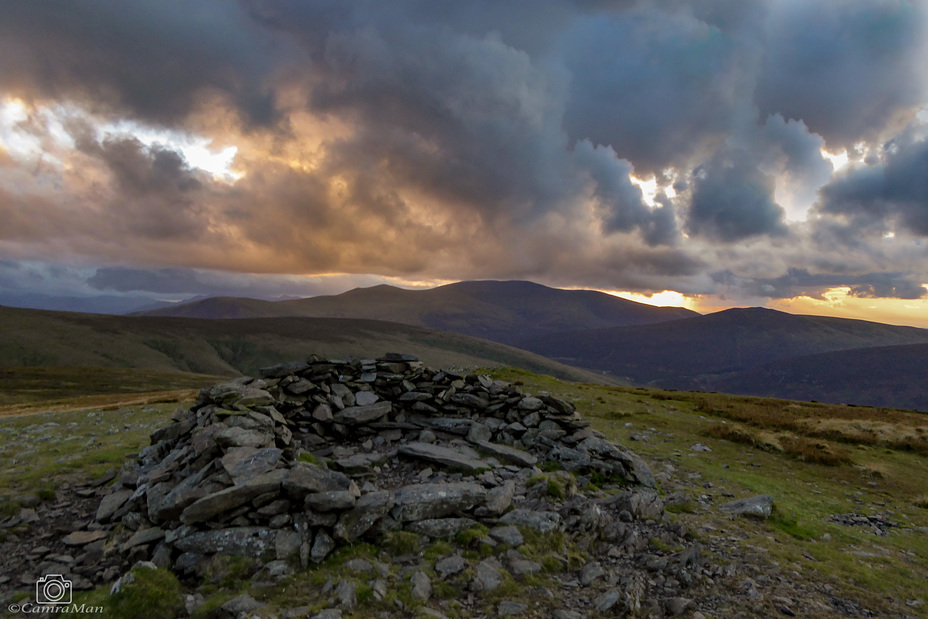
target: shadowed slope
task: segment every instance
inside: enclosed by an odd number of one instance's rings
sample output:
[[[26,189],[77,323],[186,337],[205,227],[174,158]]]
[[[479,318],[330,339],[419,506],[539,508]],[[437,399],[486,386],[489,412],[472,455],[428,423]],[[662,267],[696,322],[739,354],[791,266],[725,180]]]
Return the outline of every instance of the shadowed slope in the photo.
[[[371,350],[408,352],[437,367],[514,365],[565,378],[588,381],[603,380],[595,374],[569,367],[528,352],[491,342],[456,334],[380,321],[362,320],[298,318],[274,318],[223,320],[113,316],[30,310],[0,307],[0,366],[71,366],[141,368],[225,375],[241,373],[252,374],[261,367],[305,357],[311,353],[340,357],[369,354]]]
[[[477,281],[457,283],[426,290],[406,290],[386,285],[351,290],[340,295],[274,302],[226,298],[210,299],[144,313],[151,316],[182,316],[208,318],[295,316],[376,319],[456,332],[517,346],[522,346],[540,336],[557,332],[654,323],[698,315],[683,308],[662,308],[634,302],[596,291],[556,289],[525,281]]]

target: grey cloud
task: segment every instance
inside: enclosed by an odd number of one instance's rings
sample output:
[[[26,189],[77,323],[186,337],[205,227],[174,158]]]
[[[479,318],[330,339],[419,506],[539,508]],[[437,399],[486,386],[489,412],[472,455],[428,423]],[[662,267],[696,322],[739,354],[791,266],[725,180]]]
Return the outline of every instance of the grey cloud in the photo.
[[[677,237],[676,223],[673,216],[673,206],[664,195],[662,205],[651,210],[644,202],[641,189],[631,183],[629,176],[634,171],[629,161],[618,159],[612,148],[600,146],[594,147],[588,140],[583,140],[575,147],[574,158],[577,165],[588,172],[594,183],[594,193],[604,211],[604,229],[606,233],[621,231],[625,232],[640,228],[646,241],[652,246],[672,243]]]
[[[827,2],[769,2],[770,15],[766,21],[764,65],[760,73],[755,98],[763,115],[778,113],[789,119],[802,119],[812,131],[823,136],[832,147],[851,146],[859,140],[876,138],[898,113],[920,107],[925,101],[924,62],[924,42],[928,6],[919,1],[872,2],[865,0],[836,0]]]
[[[657,172],[672,163],[682,163],[708,145],[718,144],[732,127],[734,120],[750,113],[750,99],[745,96],[751,58],[757,51],[685,11],[665,13],[650,6],[641,10],[578,16],[563,37],[563,61],[572,74],[571,97],[564,119],[565,128],[573,139],[587,139],[612,146],[619,156],[630,160],[640,169]]]
[[[696,169],[692,177],[692,197],[688,218],[689,233],[727,242],[733,242],[762,235],[780,236],[787,233],[783,209],[773,199],[774,179],[758,170],[748,152],[736,150],[731,152],[721,151],[706,165]]]
[[[819,212],[828,215],[843,215],[851,218],[850,229],[875,228],[879,231],[901,227],[900,233],[907,231],[920,236],[928,236],[928,139],[906,132],[885,145],[878,163],[869,166],[852,168],[822,189]]]
[[[749,296],[782,299],[804,296],[821,299],[824,292],[830,289],[840,287],[849,287],[851,296],[870,298],[920,299],[928,296],[928,289],[921,285],[912,273],[898,272],[883,272],[852,274],[828,273],[811,273],[808,269],[796,268],[789,268],[785,274],[776,278],[746,278],[737,276],[729,270],[712,273],[713,280],[722,285],[740,290]]]
[[[273,41],[254,29],[235,3],[210,0],[193,3],[176,0],[125,3],[118,0],[104,0],[88,4],[51,0],[44,2],[14,1],[4,3],[0,34],[0,85],[6,92],[31,98],[75,99],[98,111],[127,113],[132,117],[166,125],[180,122],[209,91],[222,92],[235,102],[246,124],[274,123],[273,92],[267,78],[274,75]]]
[[[846,0],[824,3],[727,0],[526,0],[435,3],[422,0],[182,2],[51,2],[8,2],[0,26],[0,93],[33,101],[67,100],[99,118],[125,117],[184,132],[212,132],[224,144],[237,144],[245,177],[228,186],[192,168],[178,153],[124,139],[98,142],[90,127],[69,127],[83,155],[101,175],[64,197],[92,208],[64,208],[52,175],[0,168],[4,241],[53,251],[61,246],[92,261],[292,272],[345,272],[444,278],[499,276],[524,277],[646,289],[697,289],[723,263],[743,278],[753,265],[747,257],[732,265],[724,251],[750,244],[782,268],[802,248],[813,271],[844,239],[858,239],[855,273],[881,272],[880,254],[857,232],[897,226],[927,236],[924,142],[898,140],[873,169],[853,170],[824,189],[811,234],[788,222],[773,192],[807,203],[832,172],[818,150],[889,133],[898,117],[925,100],[920,70],[925,11],[914,2]],[[195,286],[208,282],[179,272],[100,274],[98,285]],[[675,197],[660,193],[651,209],[628,178],[630,171],[674,183]],[[917,265],[887,284],[875,278],[855,279],[859,294],[916,294],[904,281]],[[14,191],[30,173],[43,188],[34,195]],[[215,97],[218,119],[195,118]]]

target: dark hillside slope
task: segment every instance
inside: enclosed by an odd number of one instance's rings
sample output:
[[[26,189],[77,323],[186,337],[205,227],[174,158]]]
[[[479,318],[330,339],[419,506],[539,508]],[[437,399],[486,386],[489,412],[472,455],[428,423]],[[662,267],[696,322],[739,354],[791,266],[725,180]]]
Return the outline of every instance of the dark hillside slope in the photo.
[[[277,318],[222,320],[94,315],[0,307],[0,366],[67,366],[137,368],[184,371],[218,375],[253,374],[261,367],[304,358],[311,353],[334,357],[356,356],[394,352],[408,352],[437,367],[458,367],[512,365],[570,380],[594,382],[612,382],[596,374],[570,367],[525,351],[463,335],[380,321],[343,319]]]
[[[267,302],[248,299],[210,299],[145,313],[150,316],[180,316],[209,318],[293,316],[375,319],[455,332],[522,347],[541,336],[558,332],[662,322],[699,315],[685,308],[660,308],[593,291],[556,289],[525,281],[475,281],[457,283],[426,290],[407,290],[385,285],[355,289],[339,295],[275,302]]]
[[[833,403],[846,403],[882,407],[903,408],[928,411],[928,344],[910,345],[856,349],[796,357],[767,364],[762,367],[722,376],[710,381],[714,391]]]
[[[571,364],[612,373],[640,383],[679,388],[704,388],[706,376],[755,368],[774,361],[812,354],[860,348],[921,343],[928,343],[928,330],[909,327],[902,327],[857,320],[788,314],[768,309],[750,308],[728,310],[708,315],[660,324],[559,334],[539,340],[530,350]]]

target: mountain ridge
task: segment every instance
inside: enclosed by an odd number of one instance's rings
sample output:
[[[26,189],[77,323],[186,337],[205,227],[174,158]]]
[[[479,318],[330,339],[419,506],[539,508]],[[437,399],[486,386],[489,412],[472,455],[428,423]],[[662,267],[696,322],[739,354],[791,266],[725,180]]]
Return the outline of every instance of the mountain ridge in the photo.
[[[425,290],[407,290],[383,284],[366,288],[356,288],[341,294],[275,302],[242,299],[240,309],[235,298],[223,297],[221,301],[204,301],[136,314],[148,316],[180,316],[210,318],[234,317],[249,312],[249,317],[271,317],[292,316],[378,319],[455,332],[521,347],[524,343],[542,335],[570,330],[661,322],[699,314],[683,308],[663,308],[635,302],[596,291],[584,290],[563,290],[525,281],[482,280],[456,283]]]

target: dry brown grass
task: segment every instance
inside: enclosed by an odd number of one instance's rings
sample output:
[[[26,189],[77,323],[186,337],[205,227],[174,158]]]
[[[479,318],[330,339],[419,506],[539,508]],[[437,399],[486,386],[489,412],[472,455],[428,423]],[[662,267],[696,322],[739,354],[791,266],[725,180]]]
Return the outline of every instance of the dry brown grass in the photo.
[[[928,414],[878,408],[812,403],[799,403],[776,399],[705,394],[680,394],[675,397],[682,400],[688,399],[694,402],[696,410],[755,428],[793,434],[808,438],[855,444],[881,446],[928,455]],[[795,447],[803,455],[811,457],[810,447]],[[740,442],[748,442],[733,435],[717,437]],[[734,430],[714,430],[722,434],[731,434]],[[753,445],[758,442],[758,436],[751,433]]]

